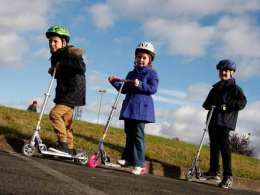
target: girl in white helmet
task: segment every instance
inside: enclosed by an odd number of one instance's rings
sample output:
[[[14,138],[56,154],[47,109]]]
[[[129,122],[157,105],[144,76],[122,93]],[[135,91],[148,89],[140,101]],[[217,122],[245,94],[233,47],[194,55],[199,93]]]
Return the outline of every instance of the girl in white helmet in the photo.
[[[145,167],[145,135],[144,131],[146,123],[155,123],[154,105],[153,100],[151,95],[156,94],[159,80],[157,73],[153,68],[152,63],[154,59],[155,55],[155,51],[153,45],[148,42],[142,42],[137,45],[135,52],[135,65],[133,70],[129,72],[125,79],[134,80],[134,84],[128,84],[123,86],[122,93],[126,95],[122,107],[119,119],[124,121],[125,125],[124,129],[126,134],[126,144],[121,159],[116,162],[123,166],[127,166],[131,165],[134,167],[132,171],[133,174],[138,175],[144,174],[146,170]],[[118,91],[120,89],[121,83],[114,81],[117,76],[112,76],[108,78],[110,82]]]

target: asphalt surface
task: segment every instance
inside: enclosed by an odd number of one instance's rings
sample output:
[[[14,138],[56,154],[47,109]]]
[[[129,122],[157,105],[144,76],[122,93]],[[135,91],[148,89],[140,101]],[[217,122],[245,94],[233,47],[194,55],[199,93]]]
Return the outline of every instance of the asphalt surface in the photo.
[[[85,166],[72,162],[46,158],[37,156],[30,157],[26,157],[19,153],[0,151],[0,195],[47,194],[53,195],[60,194],[67,195],[71,194],[76,195],[89,194],[102,195],[111,194],[115,195],[119,194],[130,195],[141,195],[145,194],[154,195],[165,195],[174,194],[178,195],[195,194],[206,195],[210,194],[233,195],[231,194],[242,195],[249,195],[260,194],[259,192],[233,189],[222,189],[216,186],[218,184],[208,184],[192,182],[147,174],[140,176],[136,176],[129,173],[129,171],[103,167],[89,168],[86,164]]]

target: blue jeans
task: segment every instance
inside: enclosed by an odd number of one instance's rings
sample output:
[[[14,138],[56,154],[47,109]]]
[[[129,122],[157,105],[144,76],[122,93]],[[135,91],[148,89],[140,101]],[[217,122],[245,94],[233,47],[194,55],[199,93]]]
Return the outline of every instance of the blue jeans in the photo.
[[[124,151],[122,155],[122,158],[130,163],[135,167],[144,167],[145,161],[145,135],[144,133],[145,123],[135,120],[125,120],[125,128],[124,128],[126,135],[126,143]]]

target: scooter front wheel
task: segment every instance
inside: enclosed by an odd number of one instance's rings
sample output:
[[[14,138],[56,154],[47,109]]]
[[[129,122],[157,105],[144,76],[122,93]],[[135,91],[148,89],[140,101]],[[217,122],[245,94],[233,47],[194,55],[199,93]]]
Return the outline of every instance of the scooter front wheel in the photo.
[[[35,151],[35,147],[30,147],[30,145],[29,144],[25,144],[25,146],[24,144],[22,148],[22,152],[25,156],[29,156],[29,157],[33,155]]]
[[[89,164],[88,162],[89,166],[89,167],[94,168],[97,166],[98,162],[98,160],[96,158],[96,154],[95,154],[91,156],[89,160]]]
[[[147,164],[145,162],[144,167],[140,174],[144,174],[147,173]]]
[[[191,182],[193,179],[193,175],[191,171],[188,171],[186,174],[186,181],[187,181]]]

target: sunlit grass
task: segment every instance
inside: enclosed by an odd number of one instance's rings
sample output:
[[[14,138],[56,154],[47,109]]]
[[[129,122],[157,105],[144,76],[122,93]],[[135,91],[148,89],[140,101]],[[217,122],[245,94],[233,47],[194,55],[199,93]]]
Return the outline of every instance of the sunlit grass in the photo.
[[[169,139],[161,137],[149,135],[146,135],[146,159],[158,162],[172,166],[177,166],[190,167],[198,149],[197,145],[190,144],[174,139]],[[0,106],[0,135],[7,137],[29,140],[34,132],[34,128],[40,113],[36,113]],[[89,152],[94,153],[104,130],[104,126],[81,121],[74,121],[74,127],[73,125],[75,140],[75,148],[85,150]],[[260,160],[236,154],[232,154],[232,167],[234,176],[260,180]],[[105,148],[108,155],[115,155],[119,156],[122,154],[125,144],[125,135],[123,130],[121,129],[110,127],[105,142]],[[44,115],[42,119],[40,134],[41,139],[43,140],[44,144],[49,145],[57,141],[57,138],[50,123],[48,115]],[[199,165],[202,170],[209,170],[209,147],[204,146],[201,153]]]

